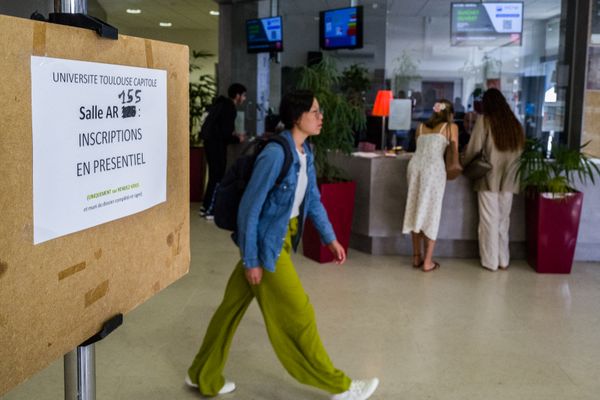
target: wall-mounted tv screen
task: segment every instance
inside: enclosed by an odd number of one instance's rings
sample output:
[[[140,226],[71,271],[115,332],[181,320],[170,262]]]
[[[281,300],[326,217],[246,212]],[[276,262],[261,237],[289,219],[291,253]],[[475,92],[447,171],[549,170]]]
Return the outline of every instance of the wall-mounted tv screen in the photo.
[[[323,50],[346,49],[354,49],[363,47],[363,6],[352,7],[320,11],[320,46]]]
[[[520,46],[522,41],[524,2],[457,2],[451,4],[451,45],[456,46]]]
[[[246,20],[246,26],[247,50],[250,53],[273,52],[279,52],[283,51],[282,20],[281,16]]]

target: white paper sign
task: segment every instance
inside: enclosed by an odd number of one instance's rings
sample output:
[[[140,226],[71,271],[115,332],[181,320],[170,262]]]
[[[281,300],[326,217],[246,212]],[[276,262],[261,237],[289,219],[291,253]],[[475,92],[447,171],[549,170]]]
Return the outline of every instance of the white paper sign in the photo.
[[[31,61],[32,101],[34,245],[142,211],[166,200],[167,132],[167,120],[166,71],[142,68],[32,56]]]
[[[393,99],[390,105],[390,113],[388,125],[388,130],[409,130],[411,126],[411,114],[412,108],[410,99]]]

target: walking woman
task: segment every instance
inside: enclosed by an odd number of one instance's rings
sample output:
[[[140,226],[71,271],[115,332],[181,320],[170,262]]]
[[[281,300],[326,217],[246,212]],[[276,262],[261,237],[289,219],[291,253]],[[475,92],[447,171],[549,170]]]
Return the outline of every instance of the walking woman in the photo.
[[[453,105],[449,100],[443,99],[435,103],[431,117],[426,122],[419,125],[416,134],[416,150],[408,165],[407,175],[408,183],[408,192],[403,227],[403,234],[411,233],[413,252],[413,267],[420,268],[425,272],[432,271],[440,267],[439,263],[433,261],[432,257],[439,226],[446,180],[446,172],[444,158],[444,153],[450,142],[458,143],[458,127],[453,122]]]
[[[236,386],[222,375],[234,333],[251,301],[256,297],[264,319],[270,341],[283,367],[298,381],[332,393],[332,400],[364,400],[370,397],[378,385],[378,378],[362,381],[352,380],[333,366],[321,341],[317,330],[313,308],[303,288],[290,258],[292,250],[296,250],[306,217],[310,217],[320,234],[322,240],[333,253],[338,264],[344,263],[346,256],[344,249],[338,242],[321,201],[317,186],[312,152],[305,139],[319,134],[323,123],[323,115],[312,92],[298,91],[284,96],[280,105],[280,115],[287,130],[280,134],[287,140],[292,150],[293,162],[282,183],[275,185],[284,163],[284,149],[277,143],[269,143],[257,157],[252,175],[241,201],[238,216],[238,229],[236,241],[242,258],[235,268],[228,282],[223,300],[210,322],[202,345],[191,366],[185,379],[186,385],[197,388],[205,397],[232,392]]]
[[[508,268],[510,260],[508,236],[513,195],[519,191],[519,184],[515,178],[517,170],[517,161],[524,146],[525,138],[522,127],[512,111],[502,93],[493,87],[484,93],[482,102],[483,114],[476,122],[469,142],[464,154],[463,165],[467,165],[482,149],[493,168],[484,177],[474,181],[473,186],[478,195],[479,217],[479,224],[478,231],[480,256],[482,266],[492,271]]]

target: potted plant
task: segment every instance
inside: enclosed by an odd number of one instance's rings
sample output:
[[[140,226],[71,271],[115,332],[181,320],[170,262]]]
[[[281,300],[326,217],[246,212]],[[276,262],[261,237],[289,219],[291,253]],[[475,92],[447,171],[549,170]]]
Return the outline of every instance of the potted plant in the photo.
[[[322,201],[331,221],[338,240],[347,251],[350,238],[354,205],[354,198],[356,186],[355,182],[349,181],[343,171],[328,162],[328,153],[334,151],[340,151],[347,154],[354,148],[354,130],[363,129],[366,125],[366,116],[361,102],[354,103],[345,95],[338,90],[341,78],[332,59],[325,57],[321,62],[309,67],[301,67],[299,74],[298,89],[308,89],[314,92],[324,113],[323,126],[320,135],[311,138],[315,156],[315,161]],[[310,222],[306,225],[303,237],[303,245],[304,255],[322,263],[333,261],[333,256],[325,246],[321,244],[319,236],[315,228]]]
[[[216,94],[216,86],[214,78],[210,75],[206,74],[200,74],[196,81],[189,83],[189,118],[190,140],[190,201],[198,201],[202,200],[204,188],[204,182],[206,171],[206,165],[204,155],[204,151],[199,133],[201,125],[206,109],[212,102]],[[200,71],[202,67],[198,64],[198,60],[213,56],[210,52],[192,51],[192,56],[193,60],[189,65],[190,79],[194,71]]]
[[[394,87],[397,92],[401,90],[407,92],[410,88],[410,83],[421,79],[421,76],[417,73],[418,69],[418,61],[414,62],[408,51],[403,50],[400,56],[395,59],[394,61],[396,65],[393,71],[394,75],[393,76]]]
[[[545,146],[539,139],[528,139],[523,152],[518,161],[518,171],[517,176],[525,190],[527,257],[529,264],[540,273],[570,273],[574,256],[584,194],[574,188],[576,177],[584,184],[589,180],[594,183],[594,174],[600,174],[600,169],[582,150],[589,142],[576,149],[571,149],[560,145],[555,147],[552,160],[546,158]]]
[[[340,86],[342,91],[345,95],[351,105],[356,106],[363,109],[366,102],[365,97],[366,92],[371,88],[371,82],[367,68],[364,67],[358,64],[352,64],[342,72],[342,76],[340,78]]]

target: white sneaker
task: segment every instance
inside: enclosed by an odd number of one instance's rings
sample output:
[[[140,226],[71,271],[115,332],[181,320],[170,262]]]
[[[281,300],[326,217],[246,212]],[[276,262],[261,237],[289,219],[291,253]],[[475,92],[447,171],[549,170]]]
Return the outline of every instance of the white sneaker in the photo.
[[[236,388],[236,387],[235,383],[226,379],[225,378],[225,382],[223,386],[219,391],[218,394],[225,394],[233,392]],[[198,388],[198,385],[192,382],[188,375],[186,374],[184,381],[187,386],[193,388]]]
[[[379,383],[378,378],[375,378],[367,380],[353,380],[349,389],[342,393],[336,394],[331,397],[331,400],[365,400],[369,398],[375,391]]]

